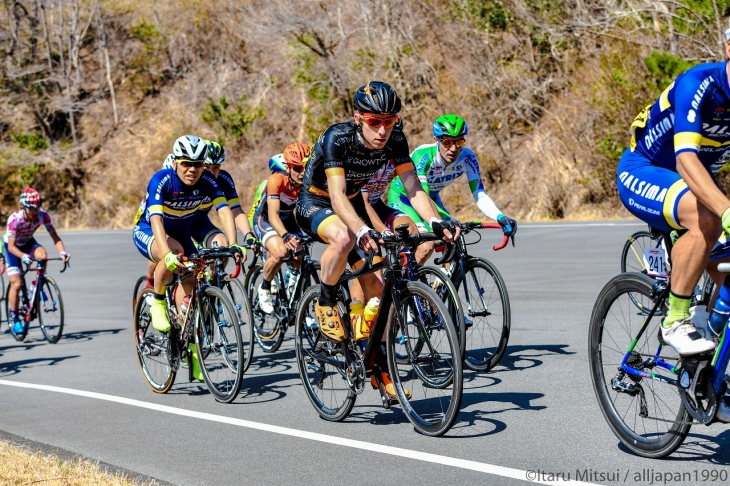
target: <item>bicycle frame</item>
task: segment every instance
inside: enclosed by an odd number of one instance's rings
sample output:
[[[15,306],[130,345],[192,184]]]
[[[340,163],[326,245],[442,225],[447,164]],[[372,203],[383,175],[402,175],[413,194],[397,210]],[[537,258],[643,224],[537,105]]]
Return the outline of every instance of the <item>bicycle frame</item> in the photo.
[[[21,274],[21,288],[18,296],[19,302],[23,304],[18,306],[18,311],[24,313],[26,322],[30,322],[37,318],[38,308],[40,301],[40,294],[45,276],[44,262],[63,259],[59,258],[47,258],[45,259],[34,259]],[[25,276],[31,269],[33,263],[36,263],[35,270],[36,274],[35,285],[32,295],[28,295],[28,288],[25,280]],[[68,266],[68,262],[65,262],[61,274],[65,271]]]

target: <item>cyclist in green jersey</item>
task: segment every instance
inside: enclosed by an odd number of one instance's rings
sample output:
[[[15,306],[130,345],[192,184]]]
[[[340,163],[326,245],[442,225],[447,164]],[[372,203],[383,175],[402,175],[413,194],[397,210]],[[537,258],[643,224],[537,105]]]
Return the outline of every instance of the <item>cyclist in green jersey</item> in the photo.
[[[502,227],[504,233],[513,237],[517,228],[517,222],[503,214],[485,191],[480,172],[478,161],[473,151],[465,147],[465,137],[468,132],[467,124],[462,117],[452,114],[447,114],[436,119],[433,126],[434,143],[419,146],[411,155],[419,179],[425,191],[430,195],[432,202],[442,218],[447,220],[450,216],[441,199],[440,192],[463,174],[467,176],[471,191],[478,207],[484,215],[497,221]],[[396,177],[390,187],[388,199],[390,207],[400,211],[411,218],[422,232],[432,231],[430,225],[421,218],[411,205],[400,178]],[[433,252],[434,243],[420,244],[415,256],[420,264],[425,263]]]

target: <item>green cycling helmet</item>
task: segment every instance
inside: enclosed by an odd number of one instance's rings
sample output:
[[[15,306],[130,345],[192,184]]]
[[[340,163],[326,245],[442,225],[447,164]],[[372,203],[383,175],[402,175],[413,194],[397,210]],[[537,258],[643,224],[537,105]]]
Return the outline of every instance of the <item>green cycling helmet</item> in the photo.
[[[468,131],[466,121],[461,117],[454,114],[447,114],[441,116],[435,120],[433,127],[433,135],[439,138],[444,136],[455,137],[466,136]]]
[[[205,165],[219,165],[225,162],[225,150],[219,143],[212,141],[207,140],[207,149],[205,159]]]

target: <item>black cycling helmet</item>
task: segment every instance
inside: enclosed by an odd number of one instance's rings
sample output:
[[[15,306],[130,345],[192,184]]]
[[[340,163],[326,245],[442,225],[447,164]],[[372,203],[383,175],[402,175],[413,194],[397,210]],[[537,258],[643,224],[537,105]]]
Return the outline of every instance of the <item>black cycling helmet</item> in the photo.
[[[356,111],[367,113],[372,113],[384,115],[395,115],[401,110],[401,101],[395,90],[391,86],[386,83],[378,81],[372,81],[365,85],[360,87],[355,94],[353,105]]]

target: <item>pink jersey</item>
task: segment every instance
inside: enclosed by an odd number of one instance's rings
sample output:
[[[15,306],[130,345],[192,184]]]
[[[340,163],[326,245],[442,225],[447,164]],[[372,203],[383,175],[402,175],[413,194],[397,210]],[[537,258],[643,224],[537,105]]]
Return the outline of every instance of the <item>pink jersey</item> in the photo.
[[[19,247],[24,245],[30,240],[37,229],[43,224],[49,232],[54,230],[49,213],[41,209],[35,221],[26,221],[23,210],[17,211],[11,214],[7,223],[7,230],[3,240],[7,243],[10,238],[16,238],[15,245]]]

